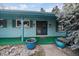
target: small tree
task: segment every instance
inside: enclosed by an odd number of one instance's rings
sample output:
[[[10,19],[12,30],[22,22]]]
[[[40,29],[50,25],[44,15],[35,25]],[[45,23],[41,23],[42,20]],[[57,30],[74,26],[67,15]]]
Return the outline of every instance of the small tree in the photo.
[[[60,8],[59,10],[58,6],[55,6],[52,10],[53,13],[58,16],[60,13]]]

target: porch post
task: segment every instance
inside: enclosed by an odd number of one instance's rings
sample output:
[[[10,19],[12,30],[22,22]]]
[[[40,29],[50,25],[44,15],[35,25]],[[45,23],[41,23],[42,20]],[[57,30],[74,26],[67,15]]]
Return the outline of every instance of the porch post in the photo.
[[[24,35],[24,30],[23,19],[21,19],[21,29],[22,33],[21,40],[23,43]]]

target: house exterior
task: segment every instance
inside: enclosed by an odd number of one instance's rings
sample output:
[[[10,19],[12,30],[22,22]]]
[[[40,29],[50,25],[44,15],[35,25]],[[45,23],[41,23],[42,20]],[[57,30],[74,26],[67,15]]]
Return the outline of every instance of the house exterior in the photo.
[[[5,38],[6,42],[8,37],[8,40],[12,40],[12,39],[16,41],[17,41],[16,37],[17,38],[22,42],[27,38],[34,38],[32,37],[39,39],[38,42],[43,43],[52,43],[54,39],[55,36],[55,38],[58,37],[65,37],[66,36],[66,32],[57,32],[56,28],[57,29],[56,25],[57,27],[56,21],[57,17],[52,13],[44,12],[28,11],[13,10],[0,10],[0,38],[1,42],[4,41]]]

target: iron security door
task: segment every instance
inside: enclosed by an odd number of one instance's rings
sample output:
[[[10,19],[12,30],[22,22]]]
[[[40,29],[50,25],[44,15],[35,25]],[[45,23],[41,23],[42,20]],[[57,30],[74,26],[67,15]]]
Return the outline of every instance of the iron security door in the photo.
[[[47,23],[49,22],[45,21],[36,21],[36,35],[47,35]]]

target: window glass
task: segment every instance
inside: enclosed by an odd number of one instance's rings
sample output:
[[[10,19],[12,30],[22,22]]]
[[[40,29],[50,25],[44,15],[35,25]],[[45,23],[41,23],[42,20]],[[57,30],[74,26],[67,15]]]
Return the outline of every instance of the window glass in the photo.
[[[0,27],[2,28],[7,27],[7,21],[5,20],[0,20]]]
[[[16,26],[19,27],[21,27],[21,21],[19,20],[16,21]]]
[[[25,21],[23,22],[24,26],[25,27],[30,27],[30,21]]]
[[[24,20],[23,23],[24,27],[30,27],[30,21]],[[21,20],[16,20],[16,27],[21,27]],[[15,22],[14,21],[14,23],[15,23]]]

